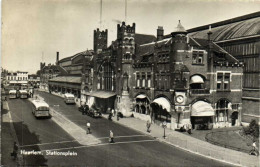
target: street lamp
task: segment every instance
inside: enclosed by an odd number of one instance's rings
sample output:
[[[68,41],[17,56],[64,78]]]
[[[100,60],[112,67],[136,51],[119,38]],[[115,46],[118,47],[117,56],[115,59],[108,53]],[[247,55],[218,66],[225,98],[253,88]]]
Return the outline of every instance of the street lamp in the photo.
[[[165,137],[165,129],[167,124],[165,120],[162,125],[164,129],[164,133],[163,137],[165,140],[166,135]]]

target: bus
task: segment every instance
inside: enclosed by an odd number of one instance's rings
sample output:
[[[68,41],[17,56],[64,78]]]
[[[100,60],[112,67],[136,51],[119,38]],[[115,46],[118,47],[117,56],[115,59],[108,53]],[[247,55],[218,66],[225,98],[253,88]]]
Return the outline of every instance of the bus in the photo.
[[[25,90],[19,90],[19,97],[22,99],[27,99],[28,97],[28,92]]]
[[[51,115],[49,110],[49,106],[45,101],[41,100],[32,100],[33,108],[32,114],[37,118],[40,117],[49,117],[50,119]]]
[[[75,98],[73,94],[67,93],[65,94],[64,95],[64,102],[67,104],[75,104]]]
[[[9,99],[13,99],[17,98],[17,91],[15,90],[10,90],[9,93]]]

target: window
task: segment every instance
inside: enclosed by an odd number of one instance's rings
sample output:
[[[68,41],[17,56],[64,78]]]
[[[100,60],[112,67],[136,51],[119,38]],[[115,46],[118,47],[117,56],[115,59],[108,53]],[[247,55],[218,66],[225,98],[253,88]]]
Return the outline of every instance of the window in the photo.
[[[217,73],[217,90],[220,91],[230,90],[230,77],[231,77],[230,73]]]
[[[137,78],[136,87],[140,87],[140,75],[141,74],[137,73]]]
[[[148,74],[147,79],[147,87],[150,88],[151,86],[151,74]]]
[[[203,52],[201,51],[193,51],[192,60],[192,64],[203,64]]]
[[[146,77],[145,79],[145,73],[142,73],[142,87],[145,87],[146,86],[145,81]]]

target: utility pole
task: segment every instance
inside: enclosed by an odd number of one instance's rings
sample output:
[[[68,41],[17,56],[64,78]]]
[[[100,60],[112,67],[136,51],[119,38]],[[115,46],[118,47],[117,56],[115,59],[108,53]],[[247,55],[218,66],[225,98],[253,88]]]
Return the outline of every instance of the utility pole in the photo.
[[[125,0],[125,24],[127,21],[127,0]]]
[[[102,7],[103,3],[102,5],[102,0],[100,2],[100,28],[101,30],[102,22]]]

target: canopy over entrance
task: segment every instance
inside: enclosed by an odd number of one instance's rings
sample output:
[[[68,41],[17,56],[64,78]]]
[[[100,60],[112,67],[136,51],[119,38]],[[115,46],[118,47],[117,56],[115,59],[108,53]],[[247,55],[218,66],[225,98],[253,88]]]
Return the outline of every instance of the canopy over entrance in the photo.
[[[202,77],[198,75],[195,75],[191,77],[190,84],[199,83],[204,83],[204,81]]]
[[[100,98],[105,98],[103,99],[109,98],[116,95],[114,92],[102,91],[96,91],[92,92],[89,92],[85,94],[87,95]]]
[[[136,99],[143,99],[147,97],[147,96],[143,94],[139,94],[141,95],[136,96]]]
[[[194,103],[192,106],[191,116],[213,116],[215,115],[214,110],[210,104],[206,102],[202,101],[197,101],[199,102]]]
[[[160,98],[156,98],[152,103],[155,103],[159,105],[164,109],[168,111],[166,112],[170,112],[170,108],[171,106],[169,102],[166,98],[162,97],[158,97]]]

